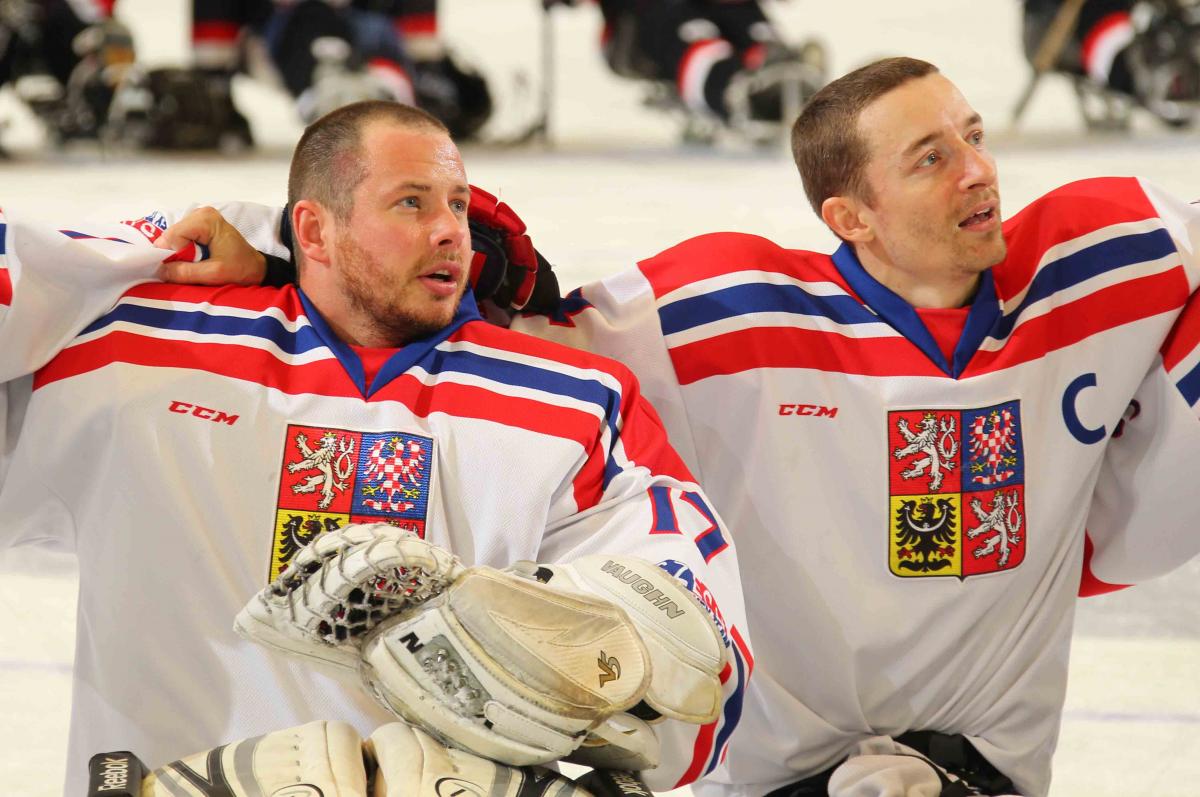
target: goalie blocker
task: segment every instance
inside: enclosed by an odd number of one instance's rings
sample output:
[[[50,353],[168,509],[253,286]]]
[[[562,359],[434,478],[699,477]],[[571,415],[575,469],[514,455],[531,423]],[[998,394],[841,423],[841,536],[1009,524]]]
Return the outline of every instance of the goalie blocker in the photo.
[[[593,771],[576,781],[541,767],[511,767],[442,745],[420,730],[399,722],[383,725],[364,743],[350,724],[320,721],[221,746],[177,760],[148,773],[139,758],[126,751],[98,754],[90,760],[88,797],[368,797],[438,797],[447,793],[472,797],[651,797],[651,792],[635,773],[615,771]]]
[[[322,535],[300,551],[280,577],[252,599],[238,616],[234,628],[245,637],[310,661],[358,671],[369,692],[392,713],[427,730],[443,742],[518,767],[566,758],[587,765],[641,770],[655,767],[659,759],[657,739],[649,723],[665,717],[699,725],[713,720],[719,712],[725,649],[712,618],[683,584],[653,564],[633,557],[590,555],[568,564],[540,565],[526,561],[504,571],[486,567],[465,568],[445,550],[386,524],[347,527]]]

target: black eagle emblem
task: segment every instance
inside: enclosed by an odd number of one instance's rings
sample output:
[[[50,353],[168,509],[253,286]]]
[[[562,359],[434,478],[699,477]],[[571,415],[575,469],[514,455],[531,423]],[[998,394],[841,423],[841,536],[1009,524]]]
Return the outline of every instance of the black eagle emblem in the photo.
[[[289,563],[298,550],[324,532],[339,529],[340,525],[339,521],[333,518],[321,518],[314,516],[306,518],[302,515],[289,515],[288,519],[283,525],[279,547],[280,557],[280,565],[285,566]]]
[[[896,539],[901,569],[920,572],[937,571],[951,566],[956,541],[957,519],[953,503],[947,498],[904,499],[896,514]]]

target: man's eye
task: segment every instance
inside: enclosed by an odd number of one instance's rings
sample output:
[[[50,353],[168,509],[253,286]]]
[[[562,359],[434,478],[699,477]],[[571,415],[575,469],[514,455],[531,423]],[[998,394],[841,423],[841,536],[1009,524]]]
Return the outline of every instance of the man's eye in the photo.
[[[451,202],[451,207],[455,213],[466,213],[468,209],[468,203],[463,200],[456,200]]]
[[[410,208],[420,208],[420,201],[418,197],[410,196],[411,197],[406,197],[400,200],[398,204],[403,207]]]
[[[922,158],[919,164],[921,167],[931,166],[937,163],[941,159],[937,152],[931,152]]]
[[[981,145],[984,141],[984,135],[983,131],[976,131],[971,133],[969,137],[970,142],[974,145],[977,146]]]

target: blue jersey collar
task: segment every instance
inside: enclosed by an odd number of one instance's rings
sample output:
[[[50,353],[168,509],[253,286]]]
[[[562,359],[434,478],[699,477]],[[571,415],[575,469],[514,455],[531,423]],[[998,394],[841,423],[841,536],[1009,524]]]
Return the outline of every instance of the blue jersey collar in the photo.
[[[853,290],[869,308],[923,352],[929,359],[948,375],[957,378],[963,371],[989,332],[1001,317],[1001,310],[995,290],[993,275],[990,267],[983,274],[979,288],[972,303],[964,329],[954,351],[953,362],[949,363],[914,308],[905,300],[872,277],[861,264],[850,244],[843,242],[832,256],[835,266]]]
[[[473,293],[468,290],[464,295],[454,316],[449,324],[430,336],[412,341],[399,348],[381,368],[370,386],[366,386],[364,369],[357,353],[334,333],[316,307],[302,290],[297,288],[304,310],[313,329],[327,347],[331,349],[364,398],[368,398],[394,379],[408,370],[466,323],[481,318]]]

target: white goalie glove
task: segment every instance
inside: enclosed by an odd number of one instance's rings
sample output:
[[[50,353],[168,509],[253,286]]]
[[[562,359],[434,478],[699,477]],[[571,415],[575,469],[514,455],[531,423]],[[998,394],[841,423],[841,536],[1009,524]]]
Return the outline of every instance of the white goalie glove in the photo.
[[[365,744],[351,725],[339,722],[318,721],[207,750],[170,763],[144,775],[140,761],[127,752],[96,755],[90,763],[89,797],[205,797],[218,794],[228,797],[436,797],[449,793],[494,797],[621,797],[629,790],[622,779],[588,780],[599,786],[594,796],[570,779],[540,767],[513,768],[441,744],[420,730],[399,722],[380,726]]]
[[[351,525],[324,533],[300,549],[279,576],[249,601],[235,618],[234,629],[243,637],[277,650],[358,674],[362,638],[379,622],[442,592],[465,571],[461,562],[447,551],[387,524]]]
[[[518,766],[543,763],[566,757],[594,766],[646,769],[658,764],[658,741],[648,723],[626,712],[642,703],[637,713],[703,724],[719,712],[724,647],[709,615],[681,583],[657,567],[633,557],[589,556],[564,566],[524,563],[505,571],[484,567],[465,569],[450,553],[388,525],[376,524],[332,531],[303,548],[280,577],[248,603],[234,623],[240,634],[280,650],[344,668],[358,668],[368,690],[389,710],[444,742],[491,759]]]

